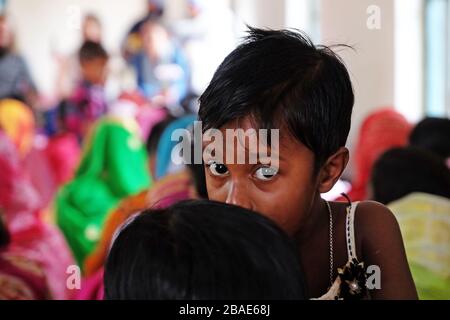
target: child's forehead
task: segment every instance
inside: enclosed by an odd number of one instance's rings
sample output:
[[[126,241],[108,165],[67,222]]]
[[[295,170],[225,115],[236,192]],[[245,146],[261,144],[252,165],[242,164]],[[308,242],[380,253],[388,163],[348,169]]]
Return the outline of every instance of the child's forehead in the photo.
[[[249,117],[244,117],[244,118],[232,120],[221,127],[217,129],[207,130],[204,134],[204,138],[202,142],[203,147],[207,147],[210,142],[212,136],[215,136],[216,131],[220,131],[220,135],[223,139],[223,142],[227,142],[229,138],[240,140],[253,141],[257,143],[261,143],[270,142],[266,138],[273,139],[276,137],[279,147],[279,151],[284,153],[288,150],[292,150],[292,148],[306,148],[306,146],[292,135],[291,131],[285,125],[278,127],[272,127],[271,129],[267,129],[260,126],[257,121]],[[265,130],[265,134],[261,136],[261,130]],[[240,130],[242,135],[237,132]],[[268,145],[269,149],[272,145]],[[242,140],[241,137],[245,137]]]
[[[226,135],[227,131],[231,132],[235,130],[242,130],[249,133],[253,131],[256,137],[260,137],[259,132],[261,130],[267,130],[267,133],[270,137],[270,130],[277,130],[279,138],[280,146],[283,145],[291,146],[294,144],[303,144],[294,137],[289,129],[287,125],[274,122],[272,127],[269,129],[265,127],[261,126],[260,122],[258,122],[255,118],[251,116],[245,117],[233,120],[225,124],[218,129],[222,132],[222,134]]]

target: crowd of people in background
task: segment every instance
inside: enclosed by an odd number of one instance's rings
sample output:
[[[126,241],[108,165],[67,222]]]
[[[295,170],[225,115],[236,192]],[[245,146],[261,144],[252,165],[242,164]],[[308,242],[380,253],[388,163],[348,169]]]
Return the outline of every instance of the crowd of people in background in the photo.
[[[82,26],[83,40],[77,52],[59,63],[55,105],[39,110],[39,93],[24,60],[14,48],[14,35],[4,14],[0,15],[0,299],[90,299],[151,298],[155,299],[218,298],[233,299],[239,297],[302,299],[307,297],[301,272],[295,268],[297,257],[289,239],[274,223],[261,216],[253,217],[246,210],[215,203],[187,201],[208,198],[203,164],[175,165],[169,161],[173,144],[171,134],[177,129],[190,129],[198,116],[198,98],[207,85],[198,73],[212,74],[221,60],[199,61],[196,57],[200,42],[209,40],[203,33],[208,20],[202,16],[201,2],[189,0],[189,19],[169,28],[161,20],[164,10],[163,1],[149,1],[148,13],[131,28],[122,44],[123,59],[135,75],[135,87],[123,87],[122,93],[110,101],[105,92],[110,55],[103,46],[101,18],[93,14],[86,14]],[[426,118],[414,125],[392,108],[381,108],[366,117],[360,128],[358,139],[352,155],[356,163],[348,196],[353,201],[374,200],[387,206],[395,215],[401,228],[409,264],[420,298],[450,299],[450,119]],[[211,254],[210,250],[220,253],[212,263],[225,278],[213,280],[223,285],[221,291],[200,284],[202,278],[215,277],[198,265],[189,273],[189,260]],[[67,267],[78,264],[83,277],[81,289],[71,290],[67,287]],[[154,286],[160,277],[175,289],[170,296]],[[119,270],[141,265],[131,278],[124,278]],[[253,277],[252,286],[239,290],[244,275]],[[142,268],[148,264],[150,252],[157,261],[150,271]],[[269,253],[253,246],[257,237],[261,246],[271,248]],[[135,291],[136,286],[142,286],[143,294]],[[205,241],[212,241],[211,247],[203,246]],[[268,273],[252,272],[256,267]],[[331,200],[346,201],[347,196]],[[180,255],[177,250],[185,250],[186,256]],[[281,290],[279,283],[290,285]],[[195,245],[203,249],[194,252]],[[220,52],[222,58],[229,52]],[[141,246],[148,243],[148,250]]]

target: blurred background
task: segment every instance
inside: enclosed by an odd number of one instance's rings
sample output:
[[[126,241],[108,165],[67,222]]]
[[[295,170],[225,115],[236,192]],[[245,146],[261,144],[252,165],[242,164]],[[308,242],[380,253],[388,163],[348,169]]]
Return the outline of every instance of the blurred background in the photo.
[[[348,0],[344,1],[322,0],[192,0],[161,0],[164,4],[163,23],[179,41],[195,38],[198,43],[190,48],[199,63],[195,67],[194,86],[198,94],[204,89],[221,59],[237,44],[245,29],[245,23],[256,27],[279,28],[297,28],[305,31],[316,43],[325,44],[345,43],[354,47],[355,51],[343,50],[340,54],[344,59],[352,75],[356,96],[352,129],[349,139],[349,148],[353,147],[357,131],[363,118],[376,108],[392,106],[412,122],[417,121],[425,115],[434,116],[449,116],[450,95],[449,0]],[[147,0],[112,1],[102,0],[41,0],[37,1],[21,0],[1,0],[1,10],[8,13],[14,35],[14,46],[28,64],[31,76],[46,107],[57,98],[59,74],[62,60],[76,51],[82,42],[83,19],[88,14],[95,16],[101,26],[101,41],[111,56],[110,67],[114,73],[107,87],[109,98],[113,99],[124,86],[132,86],[133,77],[124,71],[121,50],[126,34],[137,21],[145,16],[149,5]],[[346,174],[351,176],[352,162]]]
[[[305,31],[317,45],[345,44],[353,47],[337,49],[351,75],[355,96],[351,130],[347,144],[350,150],[350,162],[340,181],[324,198],[342,200],[340,192],[347,192],[352,200],[376,200],[389,206],[400,222],[410,266],[421,298],[450,298],[450,0],[64,0],[0,0],[0,275],[17,274],[16,269],[37,262],[43,278],[24,270],[19,271],[28,290],[16,289],[17,281],[0,289],[0,298],[62,298],[101,299],[103,265],[116,229],[138,210],[156,204],[164,206],[183,199],[207,197],[203,167],[176,166],[171,160],[171,133],[177,128],[191,128],[198,109],[198,97],[204,91],[220,63],[245,35],[246,25],[274,29],[293,28]],[[80,290],[75,281],[72,287],[67,284],[67,267],[78,265],[87,284]],[[14,254],[29,262],[14,265],[3,253]]]

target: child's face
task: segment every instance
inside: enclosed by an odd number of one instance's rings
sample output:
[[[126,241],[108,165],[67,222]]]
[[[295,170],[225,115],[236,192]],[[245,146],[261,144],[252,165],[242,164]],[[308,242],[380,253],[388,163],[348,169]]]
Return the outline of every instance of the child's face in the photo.
[[[262,164],[234,164],[225,162],[225,166],[208,166],[209,160],[205,158],[205,172],[208,195],[209,199],[236,205],[259,212],[272,219],[287,232],[292,235],[302,227],[307,219],[317,195],[317,179],[314,173],[314,156],[313,152],[289,135],[280,130],[279,147],[279,168],[278,173],[268,180],[261,173]],[[245,130],[252,128],[250,120],[245,120],[240,123],[239,127]],[[221,130],[225,137],[225,129],[236,129],[238,124],[227,124]],[[236,154],[237,145],[235,145],[234,154]]]
[[[84,80],[92,84],[100,85],[104,85],[106,80],[107,72],[107,64],[108,60],[103,58],[95,58],[81,63],[82,74]]]

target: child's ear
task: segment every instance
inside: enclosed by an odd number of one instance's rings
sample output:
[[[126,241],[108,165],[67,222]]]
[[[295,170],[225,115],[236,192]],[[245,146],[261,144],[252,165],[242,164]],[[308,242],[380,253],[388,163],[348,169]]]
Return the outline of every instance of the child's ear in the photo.
[[[338,151],[328,158],[325,163],[322,167],[319,174],[319,182],[318,180],[319,187],[318,189],[320,193],[325,193],[331,190],[335,183],[336,183],[346,167],[349,159],[349,152],[347,148],[341,147]]]

